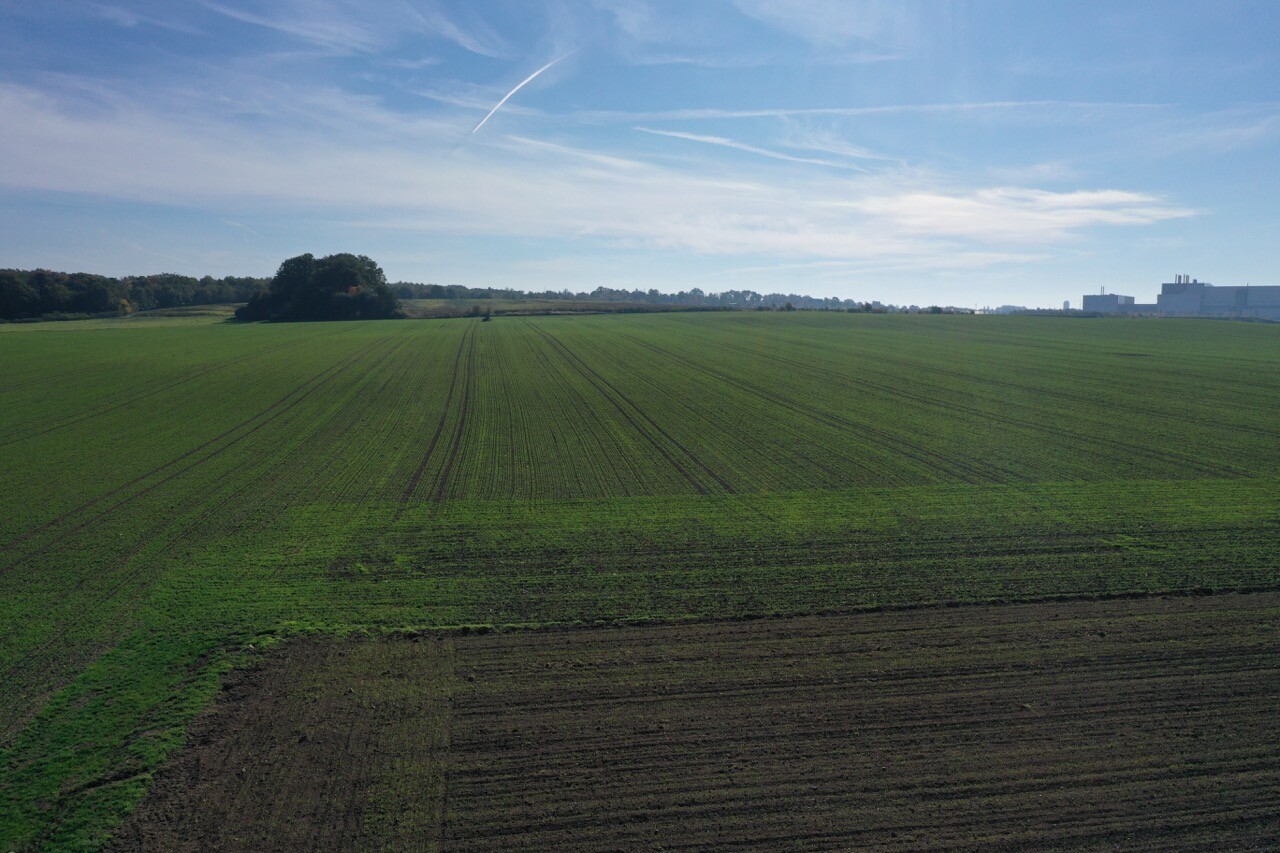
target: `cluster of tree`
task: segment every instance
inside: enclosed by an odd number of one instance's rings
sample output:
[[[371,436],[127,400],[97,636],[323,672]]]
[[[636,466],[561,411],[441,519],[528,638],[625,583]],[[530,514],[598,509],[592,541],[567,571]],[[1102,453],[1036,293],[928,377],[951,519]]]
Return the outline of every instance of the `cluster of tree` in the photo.
[[[199,279],[175,274],[163,274],[115,278],[85,273],[66,273],[40,269],[32,271],[5,269],[0,271],[0,318],[7,320],[123,315],[138,311],[185,306],[245,302],[266,288],[268,279],[228,277],[217,279],[207,276]]]
[[[266,290],[257,294],[235,312],[239,320],[296,321],[382,319],[403,317],[396,295],[388,285],[383,270],[367,256],[342,253],[316,259],[311,253],[297,256],[282,263]]]

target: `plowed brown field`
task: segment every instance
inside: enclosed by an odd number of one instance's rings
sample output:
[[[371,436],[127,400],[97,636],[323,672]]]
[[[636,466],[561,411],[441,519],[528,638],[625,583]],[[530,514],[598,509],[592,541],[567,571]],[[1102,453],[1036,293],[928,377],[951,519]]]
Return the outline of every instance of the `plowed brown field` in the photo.
[[[378,640],[298,642],[268,655],[260,669],[239,675],[194,729],[190,744],[164,772],[118,839],[120,849],[356,849],[557,850],[754,848],[763,849],[1275,849],[1280,837],[1280,593],[1014,605],[733,622]]]

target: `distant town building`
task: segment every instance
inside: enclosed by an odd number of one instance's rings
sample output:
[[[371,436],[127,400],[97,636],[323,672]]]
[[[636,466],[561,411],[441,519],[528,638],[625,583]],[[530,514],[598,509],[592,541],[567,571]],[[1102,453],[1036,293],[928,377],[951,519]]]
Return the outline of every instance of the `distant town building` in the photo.
[[[1129,314],[1152,314],[1162,316],[1240,317],[1280,321],[1280,286],[1217,286],[1194,279],[1188,275],[1176,275],[1173,282],[1163,283],[1156,303],[1136,303],[1132,297],[1103,293],[1083,296],[1083,309],[1087,312]]]

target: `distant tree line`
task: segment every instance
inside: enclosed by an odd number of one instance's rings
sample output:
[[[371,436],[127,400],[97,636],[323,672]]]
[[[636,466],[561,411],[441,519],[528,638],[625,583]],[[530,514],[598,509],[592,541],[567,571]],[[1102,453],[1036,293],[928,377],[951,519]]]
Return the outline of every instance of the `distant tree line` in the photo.
[[[0,273],[0,318],[7,320],[76,318],[90,316],[118,316],[140,311],[184,306],[246,302],[267,287],[269,279],[243,277],[199,278],[169,273],[115,278],[86,273],[71,273],[36,270],[2,269]]]
[[[762,294],[751,290],[730,290],[708,293],[697,287],[675,293],[663,293],[655,289],[617,289],[600,286],[591,291],[573,292],[569,290],[523,291],[514,289],[476,288],[457,285],[423,284],[397,281],[390,287],[401,299],[454,299],[559,300],[569,302],[598,302],[756,310],[815,310],[878,313],[972,313],[971,309],[948,306],[901,306],[873,301],[777,293]]]
[[[333,286],[327,296],[319,297],[305,285],[299,293],[311,291],[311,298],[297,298],[272,289],[272,279],[243,277],[199,278],[170,273],[112,278],[94,274],[0,269],[0,320],[58,319],[127,314],[139,311],[197,305],[253,302],[253,307],[238,313],[242,319],[285,319],[295,308],[312,318],[394,316],[393,299],[471,300],[532,300],[643,305],[731,310],[808,310],[877,313],[969,313],[969,308],[901,306],[879,302],[733,289],[708,293],[699,288],[667,294],[654,289],[618,289],[601,286],[589,291],[551,290],[539,291],[408,282],[387,284],[381,270],[364,256],[338,255],[318,260],[307,254],[312,265],[322,265],[336,257],[346,260],[329,264],[330,285],[342,278],[346,287]],[[361,258],[374,266],[365,278],[357,269]],[[300,281],[296,276],[281,285],[288,291]],[[284,267],[300,259],[286,260]],[[347,272],[333,272],[343,266]]]

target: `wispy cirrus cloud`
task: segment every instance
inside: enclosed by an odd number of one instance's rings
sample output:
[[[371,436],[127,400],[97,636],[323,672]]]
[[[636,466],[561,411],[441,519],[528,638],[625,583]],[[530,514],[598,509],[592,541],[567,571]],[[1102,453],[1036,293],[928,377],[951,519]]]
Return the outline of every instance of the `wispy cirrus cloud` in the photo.
[[[1195,153],[1224,154],[1274,142],[1280,139],[1280,104],[1263,104],[1217,111],[1190,121],[1184,119],[1165,122],[1157,133],[1149,135],[1143,142],[1144,146],[1163,155]]]
[[[386,43],[385,37],[376,27],[344,13],[338,8],[325,4],[302,2],[293,2],[264,13],[212,0],[201,0],[202,5],[210,11],[239,22],[269,29],[336,52],[370,52]]]
[[[204,35],[203,30],[183,21],[150,15],[122,6],[103,3],[90,3],[87,7],[94,15],[125,28],[152,27],[190,35]]]
[[[795,163],[861,171],[866,171],[858,166],[849,163],[794,155],[779,151],[759,147],[724,137],[655,129],[643,127],[635,127],[637,131],[648,134],[690,141],[732,149],[772,159]]]
[[[215,0],[200,0],[203,7],[227,18],[281,33],[336,53],[373,53],[402,38],[406,32],[415,32],[446,40],[476,54],[493,57],[507,56],[510,52],[500,37],[483,21],[471,21],[468,26],[461,24],[431,1],[416,5],[400,4],[373,7],[348,0],[297,0],[253,6]]]
[[[854,159],[891,162],[900,159],[872,151],[864,147],[850,143],[845,136],[830,129],[816,129],[789,122],[784,138],[785,145],[789,148],[831,154]]]
[[[482,18],[470,17],[465,24],[460,23],[443,10],[436,2],[430,1],[407,8],[411,15],[428,31],[456,44],[473,53],[491,57],[509,57],[513,51],[506,43]]]
[[[699,159],[677,165],[521,137],[493,136],[443,162],[456,123],[404,119],[367,100],[336,106],[333,118],[301,116],[280,126],[248,127],[208,116],[199,121],[143,104],[91,116],[63,110],[36,90],[0,85],[0,111],[12,119],[11,132],[0,136],[0,159],[10,165],[0,180],[8,188],[65,192],[221,211],[223,220],[239,223],[252,214],[344,222],[346,227],[396,232],[590,241],[599,246],[645,247],[703,256],[771,257],[796,262],[834,261],[883,265],[934,262],[945,268],[949,256],[1009,263],[1012,244],[1034,253],[1065,244],[1088,229],[1142,226],[1194,214],[1155,195],[1108,189],[1056,192],[1024,187],[963,187],[920,172],[800,174]]]
[[[889,115],[981,113],[995,111],[1057,111],[1061,113],[1095,113],[1102,111],[1154,110],[1167,106],[1159,103],[1129,102],[1096,102],[1037,100],[987,101],[891,104],[839,107],[687,108],[641,111],[603,110],[579,110],[572,117],[589,122],[673,121],[824,117],[843,118]]]
[[[910,0],[733,0],[734,5],[744,14],[818,45],[833,46],[870,42],[902,46],[912,41],[921,24],[919,3]],[[932,15],[946,14],[945,4],[938,3],[930,10]]]

